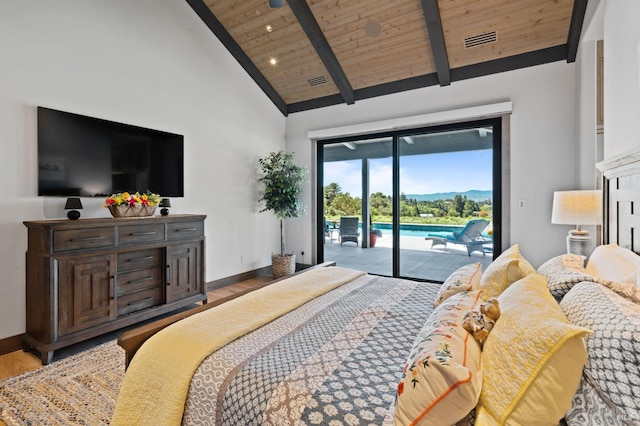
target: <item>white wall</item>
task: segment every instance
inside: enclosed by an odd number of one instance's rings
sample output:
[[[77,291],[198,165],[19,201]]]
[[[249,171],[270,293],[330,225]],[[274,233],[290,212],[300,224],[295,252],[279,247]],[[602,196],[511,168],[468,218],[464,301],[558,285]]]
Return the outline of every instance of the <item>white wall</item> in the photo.
[[[431,87],[357,102],[353,105],[340,105],[290,115],[287,119],[286,145],[288,150],[296,151],[301,165],[311,167],[313,146],[307,137],[308,131],[345,125],[363,123],[510,100],[514,103],[511,120],[511,244],[519,243],[523,253],[536,267],[552,256],[566,252],[565,237],[570,226],[551,225],[552,194],[554,190],[573,189],[577,183],[576,154],[577,148],[575,112],[575,64],[557,62],[548,64],[455,83],[447,87]],[[312,246],[313,214],[287,221],[288,247],[311,254]],[[312,182],[305,189],[304,202],[312,207]],[[526,200],[526,209],[518,209],[518,200]]]
[[[212,280],[269,265],[271,252],[277,250],[279,242],[279,224],[271,214],[258,214],[257,158],[284,147],[285,119],[185,2],[172,0],[60,0],[53,2],[22,0],[0,3],[0,170],[2,193],[0,202],[0,339],[25,332],[25,253],[27,246],[27,233],[22,221],[65,217],[64,199],[37,197],[36,132],[36,105],[44,106],[185,135],[185,198],[172,199],[172,213],[206,213],[206,279]],[[100,199],[83,199],[83,217],[109,217]]]
[[[605,159],[625,152],[640,147],[640,27],[638,23],[640,19],[640,2],[636,0],[604,0],[604,47],[604,98],[605,116],[604,154]]]

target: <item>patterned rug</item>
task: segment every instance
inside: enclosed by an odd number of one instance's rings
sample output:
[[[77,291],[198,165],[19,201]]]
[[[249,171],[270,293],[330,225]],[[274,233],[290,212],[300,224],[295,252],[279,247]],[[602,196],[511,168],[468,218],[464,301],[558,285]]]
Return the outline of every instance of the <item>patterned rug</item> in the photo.
[[[0,382],[0,419],[9,425],[100,425],[109,423],[124,374],[124,350],[113,341],[68,357],[43,367]]]

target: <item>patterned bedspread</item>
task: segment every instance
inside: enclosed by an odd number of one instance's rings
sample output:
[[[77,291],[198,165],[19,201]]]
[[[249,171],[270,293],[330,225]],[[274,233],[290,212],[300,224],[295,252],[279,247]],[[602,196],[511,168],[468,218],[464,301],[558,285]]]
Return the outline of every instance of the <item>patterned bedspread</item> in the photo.
[[[575,324],[587,327],[594,331],[593,335],[587,338],[589,359],[584,371],[582,383],[575,396],[573,406],[566,416],[566,421],[570,426],[631,425],[640,425],[640,344],[640,306],[622,297],[600,284],[585,281],[574,286],[561,301],[560,305],[568,319]]]
[[[389,410],[394,401],[397,382],[414,340],[430,313],[439,285],[365,275],[307,303],[294,311],[223,347],[206,358],[192,378],[182,424],[252,425],[315,424],[355,425],[370,424],[379,425],[390,421]]]

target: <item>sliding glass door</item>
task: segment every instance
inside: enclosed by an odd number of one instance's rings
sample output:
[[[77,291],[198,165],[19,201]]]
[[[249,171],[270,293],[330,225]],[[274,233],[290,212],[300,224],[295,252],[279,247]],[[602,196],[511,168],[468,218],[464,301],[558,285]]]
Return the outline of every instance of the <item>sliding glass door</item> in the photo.
[[[393,207],[392,186],[392,137],[384,137],[351,141],[328,143],[323,146],[323,203],[322,216],[325,227],[323,247],[325,260],[340,259],[339,264],[375,274],[393,276],[393,237],[391,228]],[[345,237],[340,225],[348,217],[358,217],[358,234],[357,243]],[[390,225],[380,229],[379,237],[372,228],[373,215]],[[375,247],[376,251],[363,249]]]
[[[318,228],[318,260],[333,260],[338,265],[362,270],[375,274],[441,282],[452,272],[464,264],[480,262],[487,266],[493,258],[494,249],[499,252],[500,216],[500,180],[501,124],[499,119],[473,122],[318,142],[318,216],[322,221]],[[344,217],[358,217],[357,243],[345,235],[340,225]]]
[[[492,229],[494,196],[493,187],[493,125],[484,125],[416,133],[399,137],[398,142],[400,181],[400,238],[398,242],[400,249],[400,275],[433,281],[443,281],[456,269],[466,263],[481,261],[486,267],[492,259],[493,248]]]

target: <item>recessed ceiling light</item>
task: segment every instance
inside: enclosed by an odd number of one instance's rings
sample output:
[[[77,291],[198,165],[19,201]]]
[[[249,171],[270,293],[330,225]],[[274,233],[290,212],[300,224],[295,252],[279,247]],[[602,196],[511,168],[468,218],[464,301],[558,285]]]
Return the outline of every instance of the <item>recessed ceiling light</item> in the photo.
[[[265,27],[266,31],[270,33],[271,31],[272,33],[273,29],[271,25],[266,25]]]
[[[277,59],[275,58],[270,58],[269,60],[269,64],[273,66],[277,64]]]
[[[364,30],[366,35],[373,38],[377,37],[381,34],[382,30],[381,25],[377,22],[370,21],[365,24]]]

